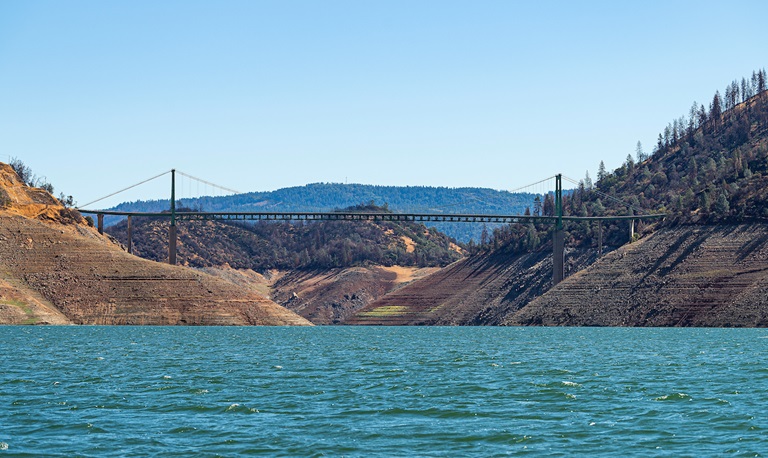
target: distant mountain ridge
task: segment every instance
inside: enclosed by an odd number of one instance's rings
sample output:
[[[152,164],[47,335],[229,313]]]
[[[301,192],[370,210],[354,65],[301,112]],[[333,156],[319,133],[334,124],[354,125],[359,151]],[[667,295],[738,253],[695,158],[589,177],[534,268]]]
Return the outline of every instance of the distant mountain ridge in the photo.
[[[314,183],[303,186],[284,188],[273,191],[247,193],[227,196],[178,199],[178,204],[184,207],[212,211],[328,211],[364,204],[386,205],[392,212],[403,212],[514,214],[523,214],[526,207],[532,207],[535,195],[528,193],[513,193],[486,188],[470,187],[455,188],[420,186],[387,186],[333,183]],[[480,240],[483,224],[434,224],[435,228],[460,241],[467,242],[471,239]],[[151,200],[121,203],[110,210],[143,212],[162,211],[169,209],[169,200]],[[116,224],[120,218],[106,218],[106,225]]]

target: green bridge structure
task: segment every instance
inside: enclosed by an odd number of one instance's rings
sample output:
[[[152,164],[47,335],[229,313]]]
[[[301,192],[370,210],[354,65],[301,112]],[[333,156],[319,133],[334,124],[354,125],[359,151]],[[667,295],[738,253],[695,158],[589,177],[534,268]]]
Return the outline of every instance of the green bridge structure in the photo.
[[[598,250],[602,253],[602,221],[629,221],[629,240],[634,239],[634,225],[637,220],[663,219],[667,214],[645,214],[618,216],[598,216],[586,217],[563,215],[562,174],[555,175],[554,216],[534,215],[434,213],[400,213],[339,211],[325,212],[278,212],[176,211],[176,169],[171,170],[171,187],[170,210],[162,212],[135,212],[76,208],[82,214],[95,214],[97,218],[97,227],[100,234],[104,233],[104,215],[127,217],[127,251],[132,253],[132,217],[168,218],[169,222],[168,262],[172,265],[176,265],[177,225],[179,221],[364,221],[467,223],[490,223],[513,224],[541,223],[554,225],[553,238],[553,265],[552,280],[554,285],[564,279],[564,221],[598,222]],[[205,181],[183,174],[198,181]]]

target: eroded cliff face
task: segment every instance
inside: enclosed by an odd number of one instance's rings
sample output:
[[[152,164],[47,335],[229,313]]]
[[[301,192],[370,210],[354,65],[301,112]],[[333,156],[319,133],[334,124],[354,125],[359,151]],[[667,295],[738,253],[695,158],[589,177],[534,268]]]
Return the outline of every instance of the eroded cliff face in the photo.
[[[508,325],[582,326],[683,326],[768,327],[768,224],[742,224],[741,225],[685,226],[661,229],[647,238],[609,254],[588,268],[572,276],[501,322]]]
[[[63,207],[44,190],[28,187],[21,183],[8,165],[0,164],[0,194],[2,206],[0,210],[0,324],[35,323],[194,325],[310,325],[308,321],[250,290],[246,290],[226,281],[195,270],[144,260],[124,252],[119,247],[87,225],[78,213]]]

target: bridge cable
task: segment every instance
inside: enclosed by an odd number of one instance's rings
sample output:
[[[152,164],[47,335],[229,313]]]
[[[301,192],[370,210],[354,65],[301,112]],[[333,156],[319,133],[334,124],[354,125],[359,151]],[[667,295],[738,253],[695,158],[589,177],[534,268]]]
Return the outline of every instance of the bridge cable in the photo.
[[[533,187],[542,183],[544,183],[555,178],[555,176],[551,176],[551,177],[546,178],[536,182],[508,191],[508,192],[512,193],[516,193],[524,189]]]
[[[188,174],[178,170],[176,170],[176,174],[177,173],[191,179],[211,186],[228,192],[234,194],[242,194],[241,192],[233,189],[222,186],[194,176]]]
[[[607,194],[593,187],[590,191],[595,193],[609,200],[616,202],[629,209],[637,213],[637,209],[634,205],[629,204],[622,200]],[[580,186],[582,183],[568,177],[563,176],[564,179],[578,186]],[[643,209],[638,209],[643,213],[652,213]]]
[[[481,204],[487,203],[478,197],[473,195],[468,195],[466,199],[460,202],[457,202],[452,204],[444,205],[437,207],[438,210],[443,210],[449,208],[467,204],[470,203],[470,199]],[[508,191],[510,194],[514,194],[524,189],[533,187],[542,183],[544,183],[555,178],[554,175],[550,177],[546,178],[530,184]],[[422,207],[411,210],[413,212],[430,211],[435,209],[434,207],[428,208],[426,207]],[[528,192],[531,194],[540,194],[533,192],[535,193]]]
[[[81,209],[88,206],[101,201],[118,194],[156,179],[168,174],[171,173],[171,169],[167,171],[162,173],[125,188],[85,204],[79,207]]]

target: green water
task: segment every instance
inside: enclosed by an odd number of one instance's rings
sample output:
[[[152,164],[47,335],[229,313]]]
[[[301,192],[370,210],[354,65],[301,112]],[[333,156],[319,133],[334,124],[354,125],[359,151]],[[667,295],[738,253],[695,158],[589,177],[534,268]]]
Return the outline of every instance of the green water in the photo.
[[[768,454],[768,329],[461,328],[373,328],[347,327],[278,328],[102,327],[0,327],[0,458],[7,456],[446,456],[762,456]]]

